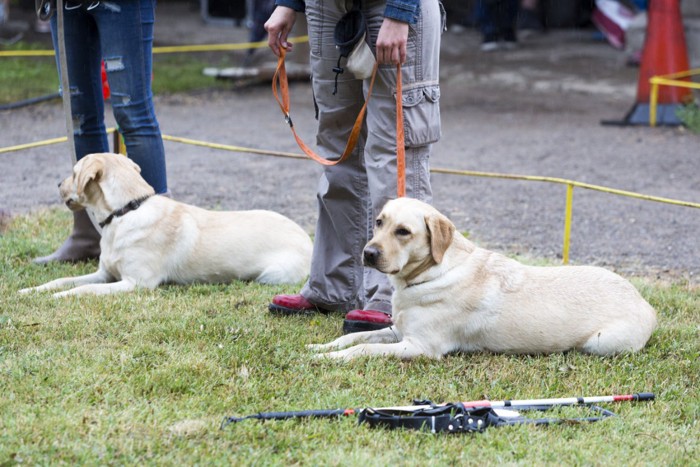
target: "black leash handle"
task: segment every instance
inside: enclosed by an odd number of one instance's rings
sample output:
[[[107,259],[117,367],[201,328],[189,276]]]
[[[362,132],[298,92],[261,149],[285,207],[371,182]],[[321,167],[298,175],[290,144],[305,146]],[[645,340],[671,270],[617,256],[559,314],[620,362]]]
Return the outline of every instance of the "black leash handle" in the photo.
[[[242,417],[226,417],[221,425],[222,429],[232,423],[236,423],[246,419],[269,420],[285,420],[295,418],[328,418],[353,415],[356,413],[356,409],[349,409],[335,409],[315,410],[295,411],[273,412],[264,412]]]

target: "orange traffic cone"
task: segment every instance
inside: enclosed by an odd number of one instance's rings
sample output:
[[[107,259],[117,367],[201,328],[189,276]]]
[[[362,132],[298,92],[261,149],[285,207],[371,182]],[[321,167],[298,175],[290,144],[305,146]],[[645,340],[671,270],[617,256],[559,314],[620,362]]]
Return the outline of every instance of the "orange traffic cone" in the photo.
[[[650,0],[648,10],[648,21],[639,74],[636,103],[624,118],[624,123],[633,125],[640,124],[649,125],[650,97],[650,86],[649,79],[653,76],[664,75],[689,70],[689,63],[685,37],[680,8],[680,0]],[[660,86],[657,110],[657,124],[664,125],[681,125],[680,121],[676,115],[676,110],[680,105],[692,101],[693,97],[691,89],[676,87]]]

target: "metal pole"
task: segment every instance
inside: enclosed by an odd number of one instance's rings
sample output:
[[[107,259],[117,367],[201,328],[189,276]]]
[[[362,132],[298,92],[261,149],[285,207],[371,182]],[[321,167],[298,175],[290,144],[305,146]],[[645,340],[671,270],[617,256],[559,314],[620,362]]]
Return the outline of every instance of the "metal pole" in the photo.
[[[56,0],[57,18],[57,40],[59,60],[60,76],[62,92],[62,98],[69,151],[71,156],[72,166],[77,163],[77,154],[75,145],[71,98],[71,93],[67,58],[65,34],[64,11],[63,0]],[[101,233],[102,230],[94,216],[89,210],[86,210],[89,218],[96,230]]]
[[[72,116],[71,93],[68,72],[67,58],[65,42],[64,11],[63,0],[57,0],[57,27],[59,63],[63,105],[67,135],[67,141],[73,166],[77,162],[77,158],[74,137],[74,132]]]
[[[462,403],[466,408],[487,407],[495,408],[545,406],[557,406],[589,404],[608,402],[637,401],[649,401],[654,400],[655,396],[653,393],[634,393],[636,394],[622,395],[560,398],[546,399],[516,400],[506,400],[496,401],[486,400],[463,402]],[[399,410],[412,411],[431,408],[431,405],[415,405],[411,406],[389,407],[375,408],[374,410]]]

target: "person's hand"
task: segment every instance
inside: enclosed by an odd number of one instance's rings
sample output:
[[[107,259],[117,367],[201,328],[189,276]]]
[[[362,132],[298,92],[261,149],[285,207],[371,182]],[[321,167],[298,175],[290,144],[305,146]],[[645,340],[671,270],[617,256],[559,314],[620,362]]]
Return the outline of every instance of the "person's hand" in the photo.
[[[296,19],[296,12],[291,8],[283,6],[277,6],[269,18],[263,26],[268,33],[268,44],[275,55],[279,57],[281,48],[291,51],[293,44],[287,41],[288,35],[291,31]]]
[[[406,59],[406,49],[408,37],[409,24],[388,18],[385,18],[380,28],[376,43],[376,48],[377,60],[379,64],[391,64],[395,65],[404,63]]]

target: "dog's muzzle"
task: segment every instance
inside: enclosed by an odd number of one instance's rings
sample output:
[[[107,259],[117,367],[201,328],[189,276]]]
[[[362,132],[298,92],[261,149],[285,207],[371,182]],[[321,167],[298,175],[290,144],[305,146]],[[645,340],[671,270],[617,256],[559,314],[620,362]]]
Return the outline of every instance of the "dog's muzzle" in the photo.
[[[65,201],[65,205],[72,211],[76,211],[81,209],[82,207],[83,206],[79,206],[76,201],[72,199],[69,199]]]

